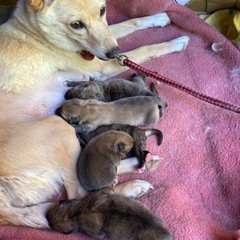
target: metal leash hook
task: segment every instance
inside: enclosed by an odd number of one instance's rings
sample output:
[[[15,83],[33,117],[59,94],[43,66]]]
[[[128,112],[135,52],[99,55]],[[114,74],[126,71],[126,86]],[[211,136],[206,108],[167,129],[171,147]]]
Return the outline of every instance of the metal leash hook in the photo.
[[[126,55],[122,54],[118,54],[116,57],[116,58],[118,61],[119,65],[124,66],[125,66],[124,60],[128,59],[128,57]]]
[[[116,56],[116,58],[121,66],[125,66],[129,67],[129,68],[152,78],[156,80],[164,83],[168,85],[186,93],[192,96],[201,100],[230,111],[240,114],[240,106],[234,105],[230,103],[214,98],[194,90],[189,87],[183,85],[179,83],[160,75],[156,72],[151,71],[129,60],[127,56],[123,54],[120,54]]]

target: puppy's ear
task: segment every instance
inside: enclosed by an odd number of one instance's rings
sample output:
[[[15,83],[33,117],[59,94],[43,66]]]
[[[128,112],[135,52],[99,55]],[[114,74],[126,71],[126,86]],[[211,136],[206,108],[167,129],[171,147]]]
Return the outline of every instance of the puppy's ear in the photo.
[[[28,0],[30,5],[36,10],[38,10],[36,11],[40,10],[45,6],[50,6],[52,4],[53,0]]]
[[[120,151],[124,151],[125,149],[125,143],[121,142],[119,143],[118,144],[118,148]]]

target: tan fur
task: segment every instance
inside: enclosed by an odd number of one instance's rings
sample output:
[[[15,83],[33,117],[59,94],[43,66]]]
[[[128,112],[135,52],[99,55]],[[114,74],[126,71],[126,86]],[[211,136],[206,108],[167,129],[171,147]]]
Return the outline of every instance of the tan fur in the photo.
[[[40,10],[43,6],[43,2],[40,0],[29,0],[29,4],[36,10]]]
[[[78,161],[77,170],[78,177],[80,182],[85,189],[89,191],[92,191],[111,186],[115,183],[117,175],[117,168],[120,164],[121,160],[127,157],[127,155],[133,147],[133,140],[131,136],[124,132],[111,130],[104,133],[100,134],[92,139],[83,150]]]
[[[72,99],[68,100],[61,106],[59,111],[61,116],[67,121],[73,124],[78,124],[75,129],[79,132],[86,132],[91,131],[95,129],[99,126],[109,124],[127,124],[136,126],[141,125],[149,125],[157,122],[163,114],[164,110],[166,106],[166,102],[165,102],[156,96],[136,96],[134,97],[123,98],[115,101],[109,102],[102,102],[95,99],[88,99],[84,100],[78,99]]]
[[[76,164],[80,150],[74,129],[61,119],[55,116],[50,117],[62,103],[67,89],[63,83],[67,80],[87,80],[91,77],[102,80],[126,70],[117,64],[115,60],[109,60],[107,54],[118,46],[114,36],[119,28],[124,33],[128,34],[136,30],[154,26],[164,26],[169,23],[169,19],[165,13],[139,19],[130,20],[109,28],[106,21],[106,15],[100,17],[100,11],[106,3],[102,0],[19,0],[16,10],[8,22],[0,26],[0,131],[0,220],[0,224],[11,224],[44,228],[48,226],[44,215],[50,204],[45,202],[64,185],[69,198],[82,198],[86,193],[83,188],[77,183]],[[168,53],[179,51],[185,48],[189,40],[186,36],[168,42],[142,47],[127,54],[134,61],[139,62]],[[151,184],[145,181],[136,180],[116,187],[116,192],[134,197],[142,195],[152,188]],[[118,168],[121,173],[133,170],[137,164],[137,160],[124,160]],[[96,56],[94,60],[90,62],[83,59],[77,52],[87,50]],[[84,23],[84,28],[76,30],[71,27],[71,22],[80,21]],[[98,58],[104,59],[110,61],[103,61]]]
[[[79,133],[77,132],[78,137],[83,147],[93,138],[100,134],[110,130],[121,131],[128,133],[133,139],[133,147],[130,154],[131,156],[135,156],[138,158],[139,162],[138,168],[140,168],[144,167],[145,163],[146,153],[147,155],[148,151],[146,151],[146,145],[147,137],[152,135],[156,135],[157,139],[157,142],[158,146],[162,143],[163,137],[163,135],[161,131],[157,129],[143,129],[136,126],[119,124],[111,124],[109,125],[103,125],[92,131],[87,133]]]

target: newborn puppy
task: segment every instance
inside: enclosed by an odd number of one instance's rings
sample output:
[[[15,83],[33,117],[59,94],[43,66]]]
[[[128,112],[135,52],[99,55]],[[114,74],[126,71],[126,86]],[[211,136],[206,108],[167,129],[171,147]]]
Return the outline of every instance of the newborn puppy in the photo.
[[[108,125],[103,125],[88,133],[77,133],[79,139],[82,146],[83,147],[93,138],[98,135],[109,130],[123,131],[124,132],[128,133],[133,139],[133,147],[131,152],[131,156],[136,156],[139,160],[139,168],[142,168],[145,162],[146,152],[145,150],[147,137],[151,135],[156,135],[157,137],[157,141],[158,147],[162,142],[163,136],[161,131],[157,129],[142,129],[138,127],[130,125],[116,124],[112,124]]]
[[[79,158],[77,166],[77,173],[79,180],[81,184],[87,191],[91,191],[96,190],[107,187],[113,185],[117,175],[117,167],[120,163],[120,160],[127,157],[127,155],[131,150],[133,146],[133,140],[131,136],[124,132],[111,130],[106,132],[102,133],[91,139],[83,150]]]
[[[72,98],[87,99],[96,99],[100,101],[108,102],[116,100],[123,98],[134,96],[156,96],[157,94],[153,92],[148,89],[145,83],[145,77],[143,76],[134,74],[132,80],[133,81],[129,81],[124,79],[114,79],[103,81],[97,81],[93,80],[89,81],[71,82],[67,82],[67,87],[73,87],[66,92],[65,97],[67,100]]]
[[[162,100],[156,96],[137,96],[125,98],[110,102],[103,102],[93,99],[83,100],[77,99],[73,99],[65,101],[61,107],[57,111],[65,120],[71,124],[79,125],[75,126],[77,131],[82,133],[91,131],[102,125],[113,124],[125,124],[137,126],[140,125],[147,125],[151,124],[156,123],[163,114],[164,110],[166,106],[166,102]]]
[[[64,201],[56,205],[47,213],[47,217],[50,227],[55,230],[63,233],[68,234],[74,231],[81,231],[89,235],[94,238],[99,239],[109,238],[112,240],[171,240],[172,236],[162,223],[161,219],[155,215],[143,204],[137,200],[119,195],[112,194],[111,190],[107,189],[104,189],[99,191],[89,193],[86,197],[81,200],[76,200]]]

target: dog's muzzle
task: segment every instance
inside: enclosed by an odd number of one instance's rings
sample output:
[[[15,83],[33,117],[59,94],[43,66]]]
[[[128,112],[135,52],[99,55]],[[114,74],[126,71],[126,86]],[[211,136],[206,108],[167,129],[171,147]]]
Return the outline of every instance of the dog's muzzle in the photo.
[[[112,59],[116,57],[119,53],[119,48],[117,45],[115,48],[114,46],[111,50],[106,53],[106,56],[110,59]]]

